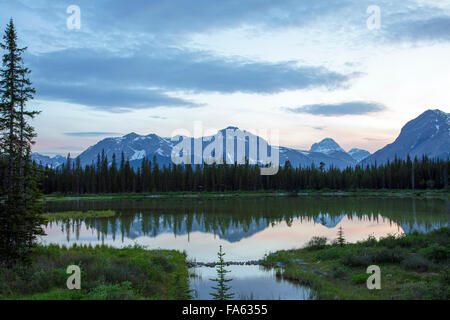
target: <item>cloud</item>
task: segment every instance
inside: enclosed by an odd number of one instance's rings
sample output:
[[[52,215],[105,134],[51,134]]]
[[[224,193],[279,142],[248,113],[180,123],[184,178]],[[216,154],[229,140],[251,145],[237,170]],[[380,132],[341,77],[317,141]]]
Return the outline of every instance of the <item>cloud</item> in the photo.
[[[296,113],[305,113],[314,115],[325,116],[334,116],[357,115],[361,115],[381,111],[385,109],[385,106],[379,103],[359,101],[354,101],[352,102],[348,102],[333,104],[319,104],[305,105],[300,107],[288,108],[282,108],[288,111]]]
[[[63,134],[67,136],[86,137],[95,137],[104,136],[121,135],[120,133],[114,132],[64,132]]]
[[[156,119],[160,119],[164,120],[168,118],[163,116],[158,116],[154,115],[156,116],[148,116],[151,118]]]
[[[413,19],[400,22],[394,23],[388,27],[387,34],[388,37],[395,41],[442,41],[450,41],[450,16],[446,15],[442,15],[423,19]]]
[[[275,93],[288,90],[308,89],[320,87],[330,89],[342,88],[348,85],[350,80],[359,75],[358,73],[344,74],[313,66],[300,66],[291,61],[275,63],[261,61],[235,60],[221,59],[202,52],[189,52],[173,49],[153,48],[152,54],[137,53],[132,55],[123,56],[104,51],[85,49],[69,49],[37,55],[27,55],[26,59],[33,71],[32,78],[37,90],[37,98],[66,101],[90,106],[107,111],[118,112],[126,110],[159,107],[196,107],[202,104],[170,96],[169,92],[181,91],[185,92],[254,93]]]
[[[279,28],[306,26],[320,20],[325,16],[333,16],[352,5],[354,0],[329,0],[325,1],[307,0],[280,0],[274,1],[248,0],[244,2],[237,0],[218,1],[204,0],[185,0],[163,1],[134,0],[131,4],[125,1],[107,0],[76,0],[61,0],[57,1],[45,0],[0,0],[0,24],[4,26],[12,15],[16,21],[20,34],[32,49],[41,52],[64,49],[70,47],[91,47],[101,48],[106,47],[112,50],[126,52],[138,47],[143,43],[154,41],[178,47],[186,45],[186,38],[193,34],[208,33],[219,30],[237,28],[250,26],[265,30]],[[70,16],[66,12],[67,6],[77,4],[81,11],[81,29],[75,31],[66,29],[66,19]]]
[[[130,31],[136,30],[154,33],[180,33],[204,31],[213,29],[234,27],[246,24],[254,24],[272,26],[276,26],[289,24],[294,25],[303,25],[323,15],[332,14],[353,3],[353,0],[331,0],[319,2],[315,0],[304,0],[300,3],[296,0],[282,0],[272,1],[250,0],[243,1],[237,0],[218,1],[204,0],[185,0],[163,1],[134,0],[131,5],[127,1],[105,0],[79,0],[75,2],[81,9],[86,18],[86,23],[90,27],[97,27],[119,29]],[[73,4],[73,0],[64,0],[60,1],[41,1],[41,4],[32,4],[34,8],[42,10],[51,8],[55,10],[65,9],[68,5]]]
[[[152,108],[159,107],[184,107],[188,108],[201,106],[199,104],[179,98],[172,97],[162,92],[150,89],[122,87],[115,84],[109,84],[99,79],[98,81],[87,81],[83,83],[79,83],[49,82],[41,79],[34,82],[37,92],[36,99],[63,101],[65,102],[79,104],[91,107],[97,110],[106,111],[115,113],[126,112],[131,110]]]
[[[364,140],[371,141],[385,141],[389,139],[384,138],[380,138],[368,137],[363,137]]]

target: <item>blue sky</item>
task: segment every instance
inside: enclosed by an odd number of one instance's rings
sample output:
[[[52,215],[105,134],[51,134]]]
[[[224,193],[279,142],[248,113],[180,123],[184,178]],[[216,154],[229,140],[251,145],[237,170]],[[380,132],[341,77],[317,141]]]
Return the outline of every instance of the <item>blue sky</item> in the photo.
[[[357,147],[374,151],[395,139],[402,125],[427,109],[436,108],[449,112],[450,91],[448,87],[450,70],[450,2],[430,0],[381,1],[341,0],[337,1],[251,0],[242,1],[176,0],[164,1],[76,0],[62,1],[24,0],[0,0],[0,26],[3,30],[10,18],[14,18],[22,45],[29,47],[24,60],[33,72],[31,77],[38,94],[29,106],[43,111],[34,123],[39,134],[34,150],[45,154],[68,153],[77,154],[100,139],[132,132],[170,136],[174,130],[182,128],[192,131],[194,121],[201,121],[204,127],[220,129],[232,125],[244,129],[279,129],[281,145],[305,149],[324,137],[332,137],[346,150]],[[80,7],[81,29],[69,29],[66,23],[70,4]],[[380,11],[380,29],[368,28],[367,21],[374,13],[366,8],[376,5]]]

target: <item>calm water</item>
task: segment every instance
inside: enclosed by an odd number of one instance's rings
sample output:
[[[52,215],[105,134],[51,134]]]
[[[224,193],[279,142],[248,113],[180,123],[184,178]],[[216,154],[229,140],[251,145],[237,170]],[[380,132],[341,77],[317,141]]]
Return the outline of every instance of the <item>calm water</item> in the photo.
[[[415,231],[426,232],[450,224],[450,204],[448,200],[387,199],[371,198],[363,199],[343,197],[339,198],[302,198],[291,197],[287,198],[275,198],[228,200],[150,200],[78,201],[47,203],[47,211],[79,210],[83,211],[113,209],[117,213],[115,217],[51,222],[45,228],[47,234],[41,242],[64,244],[80,243],[103,244],[119,247],[138,243],[152,249],[157,248],[185,250],[189,259],[201,262],[215,262],[219,245],[223,246],[227,261],[244,261],[261,259],[264,255],[277,250],[301,247],[313,236],[324,236],[332,240],[336,238],[337,228],[342,225],[346,239],[352,242],[364,239],[371,235],[377,237],[389,234],[401,234]],[[233,287],[240,291],[236,293],[236,298],[289,299],[305,299],[310,295],[307,289],[276,278],[272,271],[266,271],[258,266],[230,266]],[[197,291],[199,298],[208,299],[210,285],[209,280],[214,274],[214,268],[195,268],[196,277],[191,279],[191,287]]]
[[[231,288],[230,292],[235,294],[234,299],[247,300],[303,300],[310,299],[312,292],[309,288],[295,284],[276,276],[276,271],[264,269],[262,266],[249,266],[231,265],[226,268],[233,279],[228,285],[231,284]],[[196,299],[206,300],[211,299],[210,293],[213,291],[210,287],[218,285],[209,279],[217,277],[215,268],[206,267],[192,268],[191,271],[196,276],[191,278],[190,286]]]

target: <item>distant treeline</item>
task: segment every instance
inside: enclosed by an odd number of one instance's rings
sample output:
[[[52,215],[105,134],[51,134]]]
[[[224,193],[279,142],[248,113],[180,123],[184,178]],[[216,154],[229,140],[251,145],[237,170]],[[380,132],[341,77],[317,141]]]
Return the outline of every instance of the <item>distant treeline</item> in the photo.
[[[66,164],[54,169],[45,167],[42,182],[43,191],[48,194],[53,192],[80,194],[87,193],[150,192],[183,191],[234,191],[279,190],[294,191],[308,189],[326,189],[341,190],[364,189],[437,189],[448,188],[450,160],[430,159],[426,157],[412,160],[408,157],[406,160],[396,159],[383,165],[357,166],[344,169],[330,168],[325,170],[323,162],[318,166],[295,168],[288,161],[281,167],[276,175],[268,176],[260,175],[260,169],[259,165],[241,164],[230,165],[226,164],[198,165],[171,165],[160,167],[155,160],[143,159],[141,167],[133,169],[122,154],[121,160],[117,163],[115,155],[110,160],[103,154],[98,156],[96,163],[82,167],[78,158],[74,160],[68,157]]]

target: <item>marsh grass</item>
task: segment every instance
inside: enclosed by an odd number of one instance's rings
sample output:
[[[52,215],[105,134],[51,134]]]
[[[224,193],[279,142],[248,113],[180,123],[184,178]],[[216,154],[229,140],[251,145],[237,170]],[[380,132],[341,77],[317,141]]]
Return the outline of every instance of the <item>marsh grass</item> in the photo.
[[[55,220],[78,219],[90,218],[94,217],[98,218],[105,217],[111,217],[115,216],[116,212],[113,210],[91,210],[87,211],[74,211],[52,212],[48,212],[44,214],[44,217],[48,220],[52,221]]]
[[[313,241],[306,247],[298,250],[280,251],[266,257],[263,264],[268,267],[277,267],[282,264],[281,276],[312,288],[319,299],[440,299],[445,300],[450,299],[450,263],[449,259],[450,247],[450,228],[444,228],[425,234],[416,233],[400,236],[388,236],[377,240],[371,236],[366,240],[351,244],[346,244],[342,247],[335,244],[328,244],[319,249]],[[366,284],[367,277],[366,268],[371,264],[379,265],[381,269],[381,290],[368,290]],[[308,264],[295,263],[299,258]]]
[[[51,245],[36,247],[32,254],[32,262],[29,267],[17,266],[12,269],[0,268],[0,298],[5,299],[105,299],[190,299],[187,267],[185,254],[174,250],[148,250],[139,246],[128,247],[119,249],[105,246],[79,246],[75,245],[69,248]],[[69,276],[66,272],[67,265],[74,265],[81,267],[81,290],[67,290],[66,281]]]

